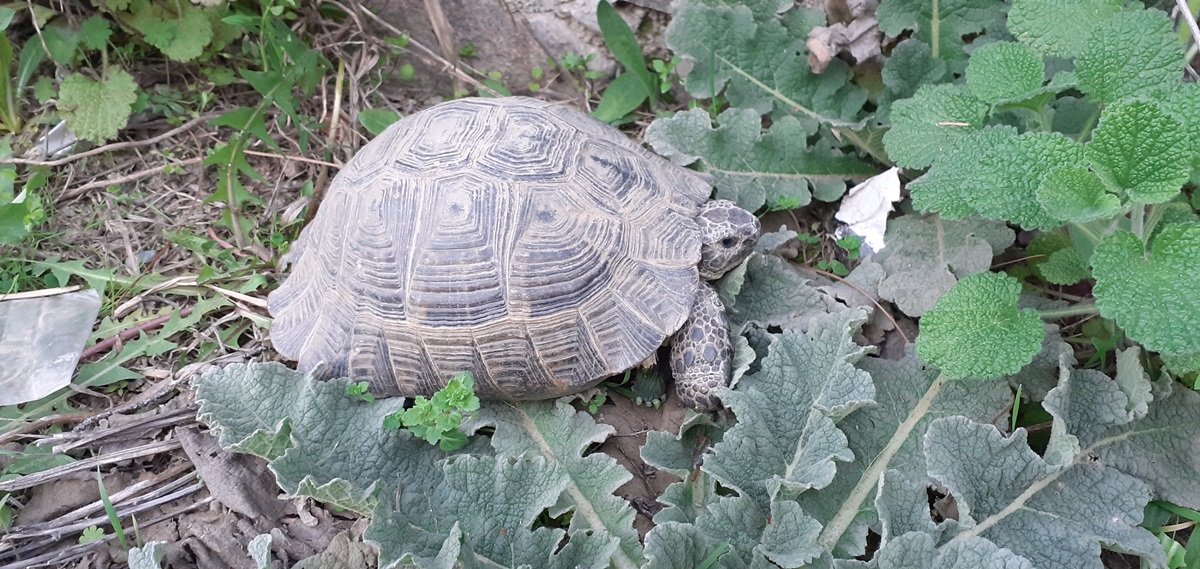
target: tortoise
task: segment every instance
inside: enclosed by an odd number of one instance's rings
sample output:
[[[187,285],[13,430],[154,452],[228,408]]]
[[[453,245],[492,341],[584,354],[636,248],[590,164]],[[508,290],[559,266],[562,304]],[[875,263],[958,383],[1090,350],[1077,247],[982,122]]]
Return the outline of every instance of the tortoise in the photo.
[[[442,103],[396,122],[363,147],[335,177],[318,212],[281,261],[291,272],[267,300],[275,320],[270,333],[275,348],[304,371],[368,381],[372,392],[382,396],[432,395],[460,371],[472,371],[479,397],[512,400],[547,399],[582,391],[649,358],[671,336],[671,370],[681,402],[703,412],[721,407],[713,391],[729,382],[732,348],[722,303],[709,283],[748,256],[759,237],[759,220],[727,200],[709,200],[711,188],[700,176],[647,151],[614,128],[579,112],[528,97],[468,98]]]

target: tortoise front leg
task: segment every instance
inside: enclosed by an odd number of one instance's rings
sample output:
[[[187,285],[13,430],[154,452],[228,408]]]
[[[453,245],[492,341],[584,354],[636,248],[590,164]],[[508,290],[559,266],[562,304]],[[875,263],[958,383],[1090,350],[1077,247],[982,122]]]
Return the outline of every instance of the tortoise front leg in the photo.
[[[681,329],[676,332],[672,339],[670,362],[675,383],[676,393],[686,405],[701,412],[718,410],[722,405],[716,396],[716,389],[729,384],[731,371],[732,347],[728,322],[725,317],[724,308],[715,290],[707,283],[701,283],[689,317]]]

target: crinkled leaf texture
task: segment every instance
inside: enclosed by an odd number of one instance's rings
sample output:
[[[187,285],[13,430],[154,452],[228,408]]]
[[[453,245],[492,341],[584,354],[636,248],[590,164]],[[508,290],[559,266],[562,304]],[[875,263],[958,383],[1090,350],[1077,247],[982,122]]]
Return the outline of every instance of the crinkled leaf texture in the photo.
[[[669,119],[656,120],[647,131],[646,139],[657,152],[684,166],[699,162],[703,170],[714,175],[718,198],[728,199],[749,210],[756,210],[767,204],[775,204],[787,198],[802,206],[809,203],[813,194],[835,199],[845,192],[845,180],[865,178],[876,173],[874,168],[852,156],[836,154],[832,149],[808,146],[806,133],[798,119],[788,116],[777,119],[768,131],[762,131],[760,114],[751,109],[731,108],[720,114],[714,125],[707,112],[699,108],[677,113]]]
[[[1080,89],[1089,96],[1106,104],[1133,97],[1149,96],[1157,91],[1170,88],[1181,81],[1179,71],[1185,64],[1182,44],[1172,32],[1172,23],[1165,13],[1158,10],[1136,9],[1116,14],[1095,27],[1075,62]]]
[[[1096,283],[1093,292],[1102,315],[1115,321],[1134,339],[1150,350],[1171,354],[1188,354],[1200,352],[1200,277],[1200,224],[1196,223],[1169,225],[1154,238],[1151,254],[1147,254],[1141,240],[1130,232],[1120,231],[1109,236],[1097,246],[1090,259]]]
[[[1009,42],[996,42],[979,47],[972,55],[966,70],[966,79],[969,90],[978,99],[993,104],[1021,98],[1041,87],[1045,76],[1045,66],[1040,55],[1028,46]]]
[[[1093,29],[1120,11],[1125,2],[1121,0],[1014,0],[1008,15],[1008,26],[1011,33],[1020,41],[1048,56],[1069,57],[1077,55],[1083,48]]]
[[[630,476],[610,458],[603,455],[582,457],[583,445],[604,439],[612,430],[573,410],[566,400],[522,406],[514,417],[504,402],[486,402],[474,426],[492,422],[501,433],[493,436],[494,450],[485,437],[475,437],[464,449],[447,454],[404,431],[382,430],[383,417],[402,408],[402,399],[388,399],[370,405],[346,394],[347,379],[319,382],[277,364],[234,365],[205,374],[196,380],[201,419],[216,431],[223,447],[241,449],[256,447],[255,440],[287,437],[291,445],[269,464],[287,494],[309,496],[374,516],[366,537],[381,546],[381,567],[403,562],[432,567],[447,563],[579,567],[633,566],[641,548],[631,531],[632,508],[618,502],[612,491]],[[531,527],[543,511],[575,512],[569,530]]]
[[[1007,439],[988,423],[1011,405],[1010,379],[953,382],[909,352],[899,361],[879,359],[854,341],[867,309],[846,306],[800,277],[780,258],[756,255],[718,285],[731,304],[739,339],[757,356],[735,387],[722,393],[737,423],[695,414],[678,435],[650,431],[642,454],[647,462],[682,479],[667,488],[643,547],[632,528],[633,509],[613,492],[631,476],[606,455],[586,453],[612,431],[574,408],[571,400],[516,403],[486,402],[465,428],[474,435],[467,447],[448,455],[406,433],[381,430],[382,417],[402,406],[394,399],[368,404],[346,394],[346,379],[323,383],[276,364],[233,365],[196,379],[201,419],[213,428],[223,446],[265,455],[286,494],[311,496],[372,514],[366,538],[380,546],[380,567],[695,567],[718,552],[715,567],[1098,567],[1099,545],[1143,556],[1151,567],[1163,567],[1162,553],[1151,533],[1137,527],[1145,503],[1153,496],[1195,504],[1196,466],[1185,450],[1200,418],[1200,394],[1151,390],[1134,354],[1120,356],[1118,380],[1100,386],[1090,372],[1080,372],[1048,399],[1056,416],[1054,463],[1041,459],[1025,443],[1024,430]],[[961,510],[958,520],[933,522],[926,488],[949,490]],[[1041,359],[1070,359],[1060,340],[1038,344],[1045,354],[1028,367],[1046,371]],[[881,536],[881,549],[868,565],[853,559],[868,552],[868,531]],[[569,519],[565,527],[542,527],[537,520]],[[1179,456],[1147,465],[1169,451]],[[1099,418],[1080,413],[1107,408]]]
[[[793,4],[776,0],[708,0],[703,2],[680,2],[675,8],[665,39],[673,53],[694,63],[684,81],[685,87],[695,98],[712,98],[723,93],[734,108],[755,109],[762,115],[776,108],[792,114],[796,105],[802,106],[821,118],[819,122],[854,121],[867,99],[867,93],[852,82],[849,66],[836,59],[819,75],[812,73],[804,56],[805,43],[812,28],[826,24],[825,12],[818,8],[795,8]],[[818,120],[810,117],[805,119],[810,133]]]
[[[963,59],[964,36],[977,33],[1002,21],[1005,4],[988,0],[942,0],[935,2],[920,0],[888,0],[881,3],[876,13],[881,31],[892,37],[899,36],[906,29],[916,30],[915,36],[928,44],[934,45],[939,57],[946,59]]]
[[[1015,373],[1031,361],[1041,349],[1043,341],[1043,326],[1036,312],[1028,309],[1019,310],[1017,306],[1021,289],[1020,283],[1011,277],[997,273],[980,273],[963,279],[934,306],[921,320],[921,332],[917,341],[917,351],[920,356],[953,378],[993,378]]]
[[[879,283],[879,293],[882,298],[896,303],[898,308],[907,315],[917,317],[923,314],[961,278],[988,271],[994,257],[1000,254],[1012,244],[1015,238],[1014,232],[1003,223],[976,218],[956,221],[942,219],[937,216],[921,216],[909,215],[890,220],[885,238],[889,246],[875,258],[882,266],[887,276]]]
[[[1134,201],[1141,203],[1157,203],[1167,201],[1179,194],[1181,185],[1188,179],[1193,151],[1184,126],[1154,102],[1143,100],[1117,102],[1104,109],[1091,141],[1086,145],[1086,154],[1096,173],[1112,190],[1123,192]]]
[[[120,68],[114,66],[107,69],[105,81],[97,81],[78,73],[72,74],[63,79],[59,89],[57,108],[69,127],[79,138],[99,143],[115,137],[120,129],[126,125],[137,97],[137,86],[132,76]]]
[[[972,95],[965,85],[923,85],[912,98],[896,102],[891,109],[892,126],[884,136],[884,145],[889,155],[897,165],[908,168],[926,168],[940,157],[951,153],[961,140],[979,130],[983,125],[989,106]]]

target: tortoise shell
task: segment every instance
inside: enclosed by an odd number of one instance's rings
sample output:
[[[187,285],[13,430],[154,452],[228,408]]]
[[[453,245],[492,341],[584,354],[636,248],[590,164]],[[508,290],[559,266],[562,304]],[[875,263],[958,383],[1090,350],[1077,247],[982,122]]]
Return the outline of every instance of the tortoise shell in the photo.
[[[334,179],[317,214],[282,260],[292,265],[289,277],[268,297],[274,347],[306,371],[320,368],[323,376],[368,380],[374,392],[384,395],[430,395],[461,371],[472,371],[480,397],[506,399],[543,399],[581,391],[644,360],[686,321],[698,286],[701,237],[695,218],[700,204],[708,200],[711,188],[697,176],[647,151],[615,129],[584,114],[536,99],[464,99],[443,103],[398,121],[361,149]]]

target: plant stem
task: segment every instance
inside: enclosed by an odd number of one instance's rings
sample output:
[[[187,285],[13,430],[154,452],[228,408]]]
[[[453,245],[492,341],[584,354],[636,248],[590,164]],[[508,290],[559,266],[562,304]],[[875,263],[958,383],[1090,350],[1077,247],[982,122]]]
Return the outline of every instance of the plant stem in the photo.
[[[1090,137],[1090,133],[1102,110],[1102,106],[1098,106],[1096,110],[1089,117],[1078,135],[1077,142],[1083,143]]]
[[[943,372],[930,385],[925,393],[913,408],[883,449],[863,474],[838,511],[822,531],[816,543],[824,551],[832,551],[859,512],[863,503],[877,487],[879,478],[888,467],[891,460],[910,436],[918,424],[926,415],[941,389],[949,379]]]
[[[1087,303],[1060,309],[1038,311],[1039,317],[1045,320],[1057,320],[1065,317],[1096,314],[1100,312],[1093,301]]]
[[[1144,233],[1147,237],[1152,234],[1157,224],[1160,222],[1168,204],[1167,202],[1152,204],[1146,217],[1145,225],[1143,229]]]
[[[1139,239],[1143,239],[1146,213],[1144,204],[1133,203],[1130,212],[1131,230]]]

